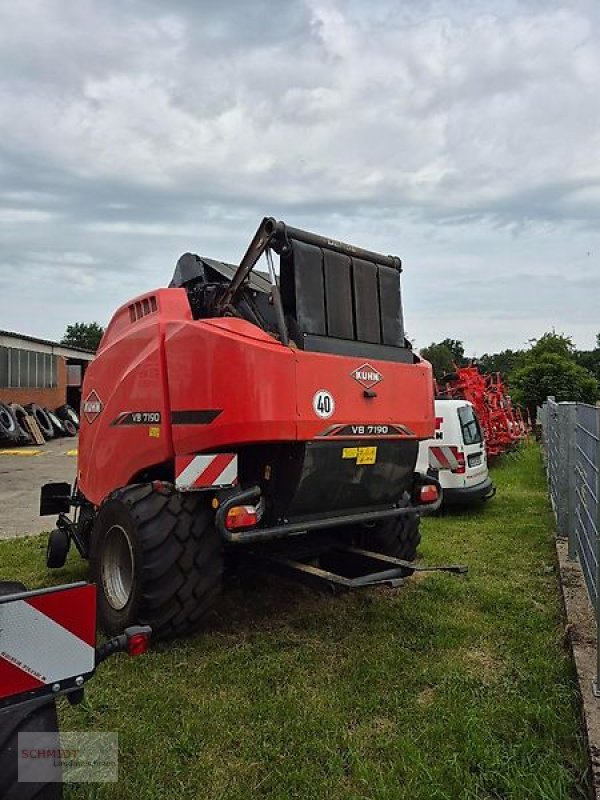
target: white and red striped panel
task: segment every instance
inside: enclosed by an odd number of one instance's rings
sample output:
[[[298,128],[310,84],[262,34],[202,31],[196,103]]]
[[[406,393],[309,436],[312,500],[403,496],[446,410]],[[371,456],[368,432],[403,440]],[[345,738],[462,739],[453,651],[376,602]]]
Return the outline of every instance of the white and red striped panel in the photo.
[[[429,449],[429,464],[431,468],[438,470],[453,470],[459,468],[461,465],[458,448],[451,446],[431,446]]]
[[[55,683],[90,674],[95,668],[96,612],[96,587],[91,585],[60,588],[42,593],[18,595],[14,600],[0,598],[0,701],[23,693],[42,690]]]
[[[227,453],[219,454],[208,454],[184,456],[177,456],[175,460],[175,484],[177,489],[181,491],[192,491],[237,485],[237,454]]]

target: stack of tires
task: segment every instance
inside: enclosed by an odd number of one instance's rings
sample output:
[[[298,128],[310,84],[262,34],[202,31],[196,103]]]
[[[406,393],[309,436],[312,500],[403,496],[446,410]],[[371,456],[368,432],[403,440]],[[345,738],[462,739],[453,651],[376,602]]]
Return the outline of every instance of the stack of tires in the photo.
[[[57,437],[70,437],[75,436],[79,427],[79,417],[73,408],[66,403],[53,411],[33,403],[22,406],[16,403],[0,403],[0,446],[13,446],[31,444],[32,439],[24,419],[28,414],[34,417],[43,436],[47,440]]]

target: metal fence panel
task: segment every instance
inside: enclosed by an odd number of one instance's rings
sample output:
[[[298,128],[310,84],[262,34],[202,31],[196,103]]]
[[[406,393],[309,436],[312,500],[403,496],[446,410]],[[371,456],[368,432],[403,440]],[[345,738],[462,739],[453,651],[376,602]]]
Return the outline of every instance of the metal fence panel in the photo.
[[[597,622],[600,623],[600,566],[600,408],[582,403],[556,403],[551,397],[538,410],[537,418],[540,427],[550,498],[557,522],[557,535],[568,538],[569,557],[578,559],[583,573],[590,601],[595,609]],[[600,678],[600,648],[598,648],[598,670]]]

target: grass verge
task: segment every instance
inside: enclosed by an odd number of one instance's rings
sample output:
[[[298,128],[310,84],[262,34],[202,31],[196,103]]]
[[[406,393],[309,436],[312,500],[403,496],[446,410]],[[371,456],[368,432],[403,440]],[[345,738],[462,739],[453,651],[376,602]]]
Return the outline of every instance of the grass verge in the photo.
[[[422,554],[427,563],[464,562],[471,568],[467,577],[435,573],[413,579],[399,590],[378,589],[333,598],[275,579],[257,579],[228,588],[210,630],[192,639],[158,646],[140,659],[115,658],[103,665],[89,686],[82,706],[60,705],[63,730],[118,731],[120,739],[119,783],[69,787],[68,798],[227,798],[329,798],[453,800],[460,798],[560,799],[586,797],[584,751],[580,735],[579,705],[571,657],[566,646],[552,535],[553,527],[538,448],[531,446],[505,459],[492,473],[499,490],[495,499],[481,509],[424,520]],[[44,539],[37,537],[0,543],[1,577],[36,587],[85,577],[85,565],[72,553],[65,568],[49,575],[43,565]]]

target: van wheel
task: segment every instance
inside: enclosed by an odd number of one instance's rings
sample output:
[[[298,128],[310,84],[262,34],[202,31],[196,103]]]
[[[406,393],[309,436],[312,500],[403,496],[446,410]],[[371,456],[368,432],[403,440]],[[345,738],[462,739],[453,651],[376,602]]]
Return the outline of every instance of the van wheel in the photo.
[[[206,502],[194,493],[181,493],[168,489],[154,489],[150,483],[127,487],[114,492],[101,508],[94,522],[91,537],[91,575],[98,588],[98,613],[100,624],[109,636],[121,633],[124,628],[135,623],[151,625],[154,639],[188,634],[200,627],[213,608],[220,593],[223,569],[222,542],[214,526],[212,511]]]

